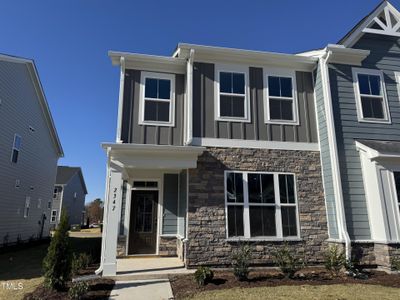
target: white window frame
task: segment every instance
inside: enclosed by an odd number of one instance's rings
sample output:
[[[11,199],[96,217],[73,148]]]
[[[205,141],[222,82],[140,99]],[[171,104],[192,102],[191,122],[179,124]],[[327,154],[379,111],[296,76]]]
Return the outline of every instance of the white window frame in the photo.
[[[10,160],[13,164],[17,164],[19,159],[22,142],[22,137],[18,134],[14,134],[14,136],[12,148]],[[15,149],[18,153],[18,157],[16,162],[13,162],[13,155]],[[17,136],[20,140],[20,146],[18,149],[16,146],[16,142]]]
[[[30,202],[31,198],[28,196],[27,196],[25,201],[24,214],[24,218],[27,218],[29,215],[30,206]]]
[[[175,74],[165,73],[145,72],[141,72],[140,88],[139,105],[139,125],[147,125],[158,126],[175,127]],[[145,98],[145,83],[147,78],[159,79],[166,80],[170,80],[171,85],[170,88],[170,99]],[[165,102],[170,104],[169,115],[169,122],[155,121],[145,121],[145,101],[154,101]]]
[[[391,124],[391,119],[388,102],[386,90],[385,83],[383,75],[383,71],[374,69],[356,68],[352,68],[353,84],[356,102],[356,105],[358,122],[371,123]],[[385,117],[384,119],[380,119],[364,118],[362,108],[361,96],[359,87],[358,78],[358,74],[365,75],[372,75],[379,76],[381,85],[382,96],[365,95],[374,98],[374,97],[379,98],[383,97],[383,112]]]
[[[51,209],[50,219],[50,223],[54,224],[55,223],[57,222],[58,211],[54,209],[52,211]],[[55,216],[54,214],[53,216],[53,212],[56,212]],[[54,216],[54,220],[53,222],[53,218]]]
[[[270,124],[295,125],[299,125],[299,113],[297,91],[296,72],[295,70],[275,69],[263,69],[263,74],[265,74],[264,87],[264,117],[265,123]],[[270,76],[273,77],[280,77],[291,78],[292,82],[292,98],[286,97],[278,97],[272,96],[271,98],[292,100],[292,110],[293,120],[272,120],[270,117],[270,101],[268,80]]]
[[[249,74],[249,66],[237,65],[221,65],[216,64],[215,69],[214,92],[214,102],[215,120],[217,121],[240,122],[251,123],[250,102]],[[228,117],[220,115],[220,72],[237,73],[244,74],[245,79],[244,110],[244,117]],[[231,95],[244,96],[241,94],[228,94]]]
[[[272,172],[250,171],[246,171],[224,170],[224,184],[225,206],[226,239],[229,241],[251,240],[258,241],[260,240],[265,241],[296,241],[301,240],[300,231],[300,224],[297,189],[297,179],[295,173],[283,172]],[[251,237],[250,228],[250,213],[249,206],[272,206],[276,208],[276,215],[275,219],[276,233],[276,237],[264,236]],[[272,174],[274,178],[274,185],[275,203],[249,203],[248,194],[248,174]],[[243,207],[244,236],[238,237],[229,237],[228,232],[228,206],[238,205]],[[228,195],[227,194],[227,173],[241,173],[243,177],[243,203],[227,202]],[[296,208],[296,223],[297,235],[295,236],[283,237],[282,219],[281,208],[286,206]],[[291,203],[281,203],[280,200],[279,175],[292,175],[294,178],[294,184],[295,204]]]

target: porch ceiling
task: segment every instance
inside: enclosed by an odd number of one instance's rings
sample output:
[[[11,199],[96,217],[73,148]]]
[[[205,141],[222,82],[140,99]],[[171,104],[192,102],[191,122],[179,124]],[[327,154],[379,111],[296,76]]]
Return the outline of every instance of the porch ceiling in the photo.
[[[107,152],[108,157],[115,163],[125,168],[153,169],[178,169],[197,168],[197,157],[202,154],[205,149],[204,147],[182,146],[153,145],[133,144],[103,143],[102,146]]]

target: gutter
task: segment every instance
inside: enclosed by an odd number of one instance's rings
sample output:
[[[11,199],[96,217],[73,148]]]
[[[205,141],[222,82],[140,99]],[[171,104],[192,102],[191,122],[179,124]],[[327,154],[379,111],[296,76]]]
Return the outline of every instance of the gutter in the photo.
[[[187,84],[186,82],[187,89],[186,93],[187,111],[186,113],[187,117],[186,116],[187,124],[187,134],[186,138],[185,145],[191,145],[193,140],[193,66],[194,56],[195,50],[190,48],[190,52],[186,67],[187,68],[186,72]]]
[[[118,143],[122,143],[121,137],[122,119],[123,101],[124,91],[125,71],[125,59],[122,55],[120,58],[120,86],[119,95],[118,114],[117,129],[117,133],[116,142]]]
[[[332,104],[330,85],[329,79],[328,64],[333,51],[327,48],[325,54],[319,59],[319,63],[321,70],[325,106],[326,118],[328,130],[328,135],[330,147],[330,155],[332,166],[332,171],[335,199],[336,208],[338,219],[338,225],[341,239],[344,239],[346,259],[349,260],[351,257],[351,242],[347,230],[345,215],[343,196],[338,155],[338,151],[336,141],[336,136]]]

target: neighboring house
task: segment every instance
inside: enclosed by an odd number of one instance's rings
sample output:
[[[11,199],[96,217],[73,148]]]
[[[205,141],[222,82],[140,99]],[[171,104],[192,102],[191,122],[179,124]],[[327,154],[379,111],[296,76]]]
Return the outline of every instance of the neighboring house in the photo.
[[[116,52],[109,53],[113,64],[120,66],[120,93],[116,143],[103,143],[108,159],[101,268],[97,271],[109,276],[116,273],[116,256],[144,254],[178,255],[188,268],[200,265],[230,266],[232,252],[243,242],[249,242],[252,249],[252,264],[272,264],[271,251],[282,246],[285,241],[302,256],[303,251],[311,265],[323,263],[325,249],[332,244],[339,244],[345,249],[347,258],[352,257],[365,264],[389,267],[391,257],[400,255],[400,205],[398,193],[400,188],[400,72],[400,13],[385,0],[369,15],[361,21],[337,44],[321,49],[294,55],[184,44],[179,44],[172,57]]]
[[[5,245],[49,236],[49,224],[52,194],[56,176],[58,159],[63,156],[63,152],[40,81],[34,62],[28,59],[5,55],[0,55],[0,247]]]
[[[54,187],[53,199],[51,209],[51,215],[50,222],[53,228],[57,226],[60,220],[62,207],[67,211],[70,226],[71,225],[83,225],[85,221],[85,198],[87,194],[87,190],[81,168],[79,167],[58,166],[56,181]]]

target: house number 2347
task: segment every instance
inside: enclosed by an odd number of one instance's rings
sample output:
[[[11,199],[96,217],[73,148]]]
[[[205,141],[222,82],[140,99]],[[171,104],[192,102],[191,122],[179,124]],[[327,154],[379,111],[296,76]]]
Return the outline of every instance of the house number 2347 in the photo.
[[[116,204],[117,192],[117,188],[115,188],[113,189],[112,204],[112,210],[113,212],[116,208]]]

